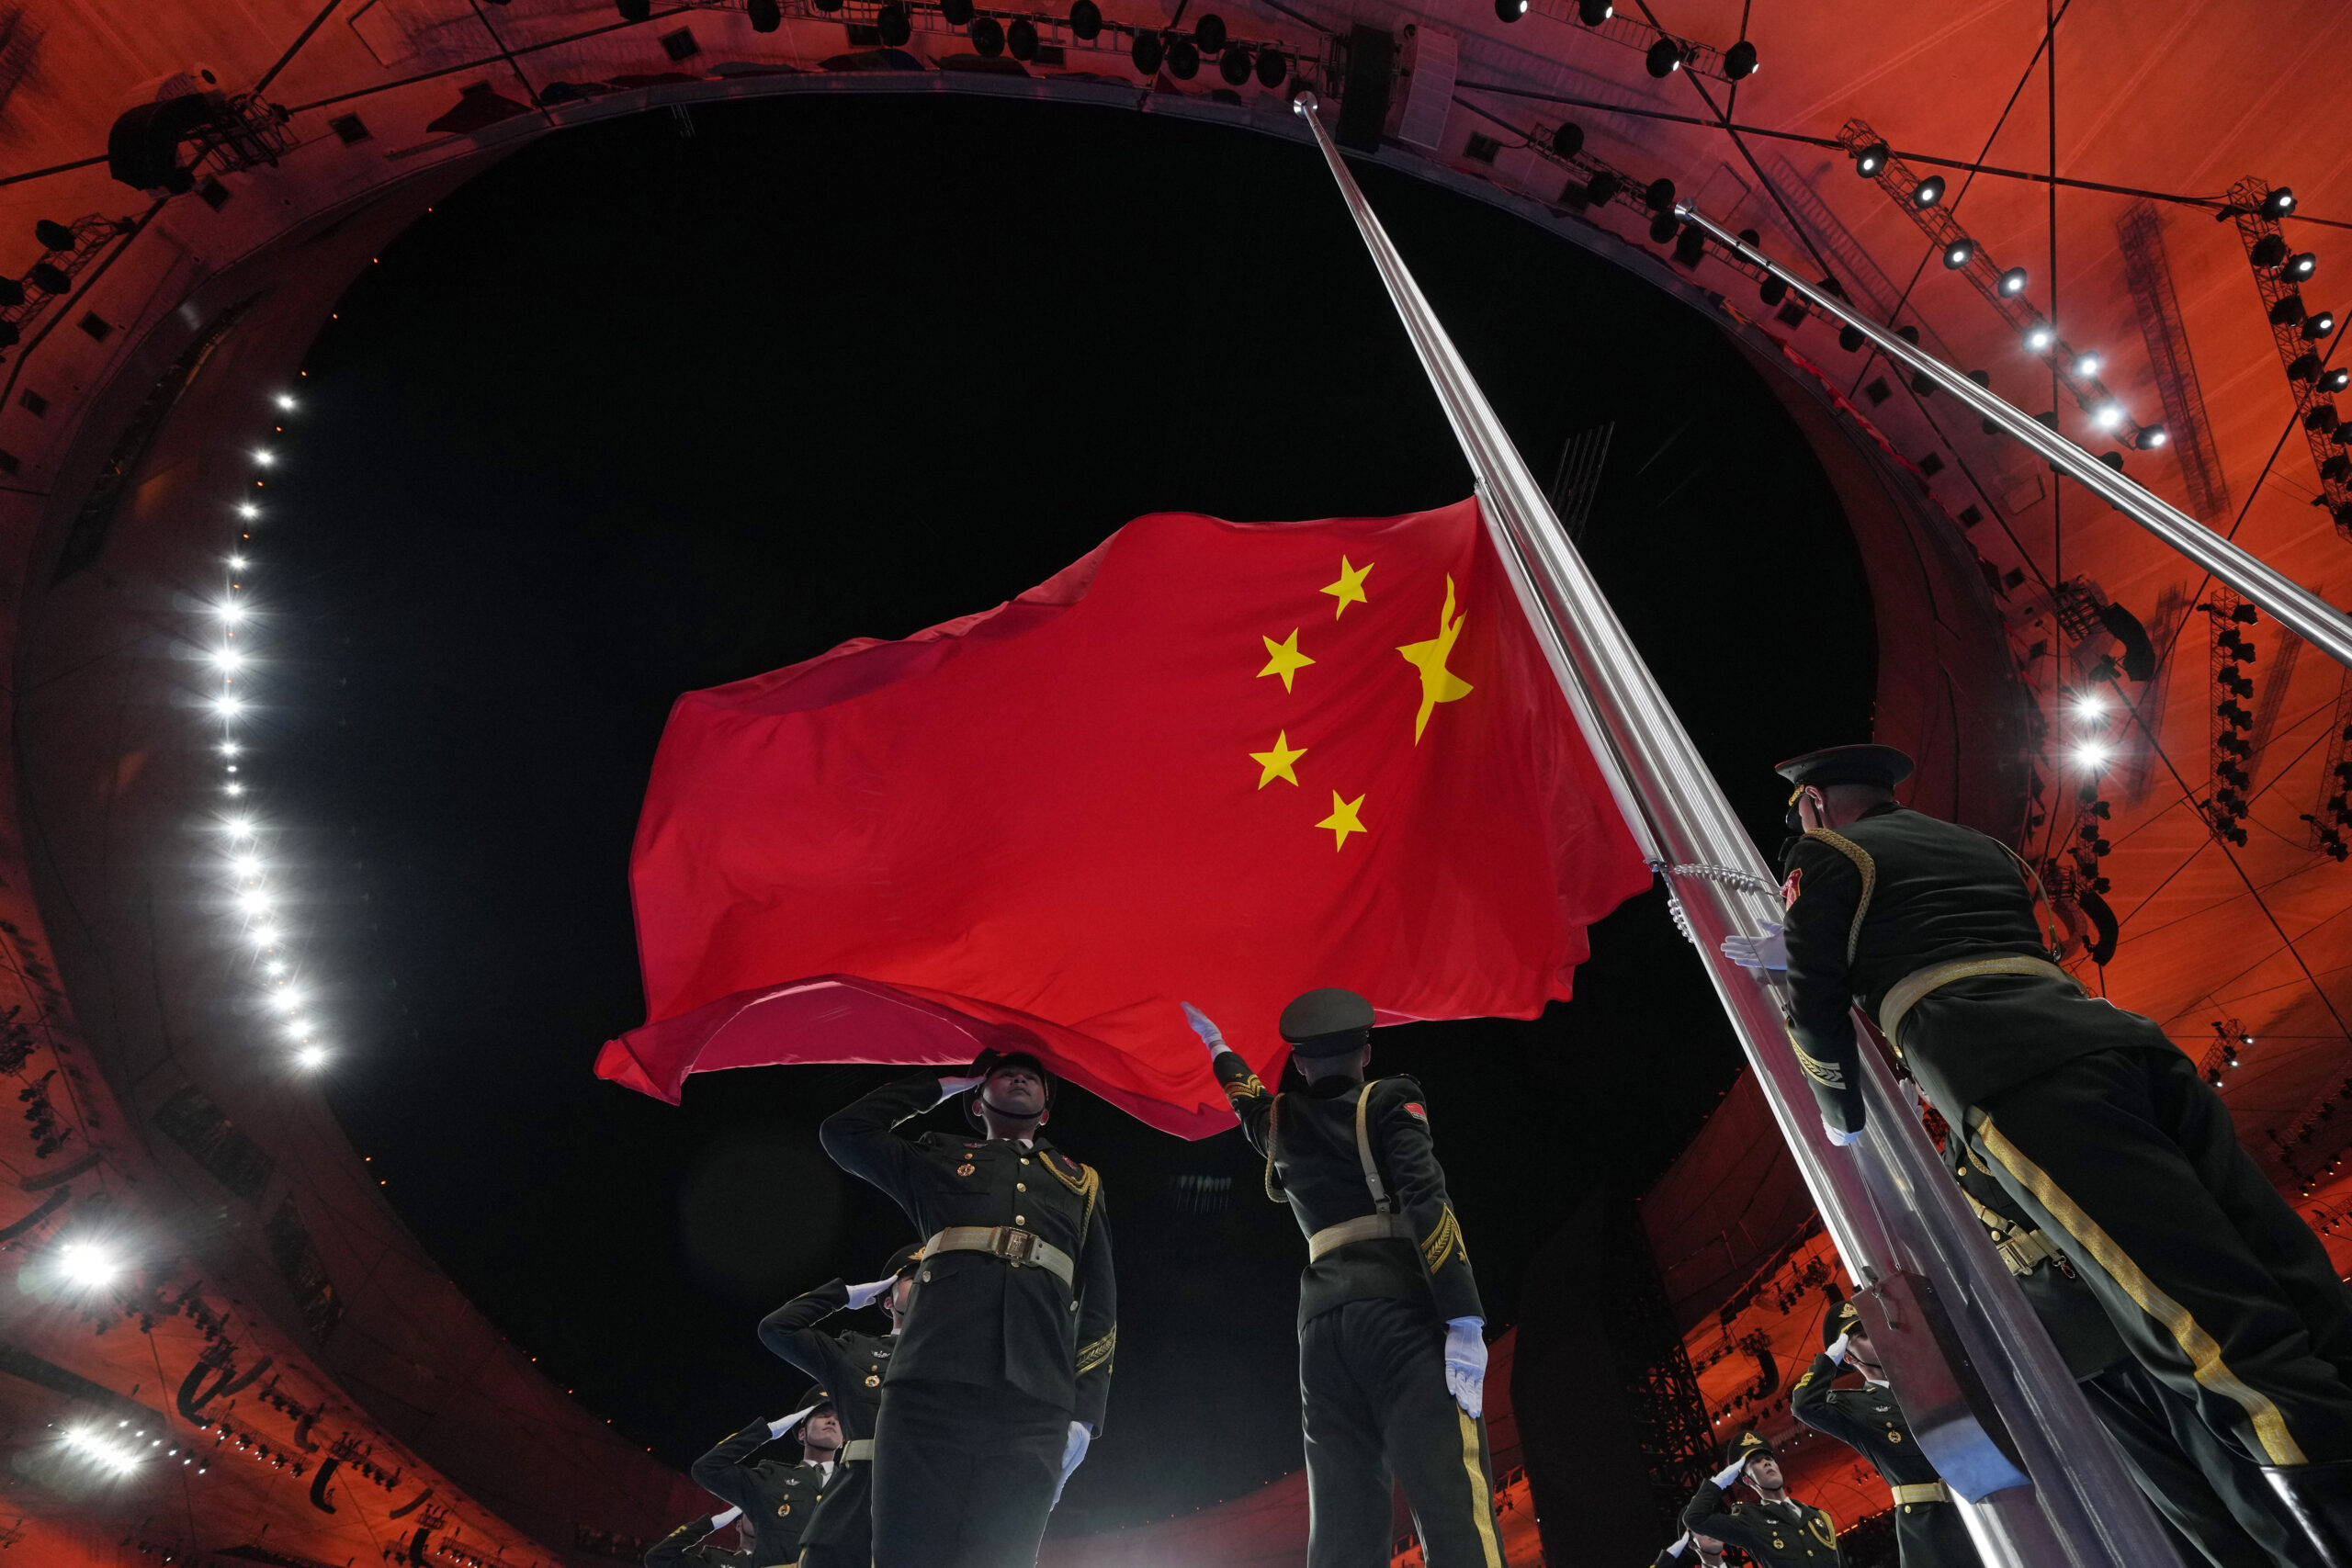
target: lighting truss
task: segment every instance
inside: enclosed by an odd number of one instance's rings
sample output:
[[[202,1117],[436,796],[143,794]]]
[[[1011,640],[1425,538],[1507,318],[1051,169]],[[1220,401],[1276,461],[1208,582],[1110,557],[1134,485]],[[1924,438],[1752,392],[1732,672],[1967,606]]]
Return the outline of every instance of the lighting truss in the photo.
[[[2298,377],[2294,367],[2308,355],[2314,366],[2324,355],[2324,343],[2302,335],[2303,314],[2282,304],[2301,294],[2298,281],[2288,278],[2280,268],[2256,261],[2256,247],[2275,237],[2278,249],[2291,254],[2278,220],[2264,216],[2263,207],[2271,191],[2267,182],[2248,177],[2230,188],[2225,214],[2234,217],[2282,364],[2289,367],[2290,389],[2296,401],[2296,421],[2303,429],[2322,481],[2322,504],[2327,508],[2340,535],[2352,540],[2352,483],[2347,483],[2347,446],[2334,438],[2340,426],[2340,412],[2332,395],[2321,389],[2319,373]],[[2321,409],[2327,412],[2314,424],[2314,413]]]

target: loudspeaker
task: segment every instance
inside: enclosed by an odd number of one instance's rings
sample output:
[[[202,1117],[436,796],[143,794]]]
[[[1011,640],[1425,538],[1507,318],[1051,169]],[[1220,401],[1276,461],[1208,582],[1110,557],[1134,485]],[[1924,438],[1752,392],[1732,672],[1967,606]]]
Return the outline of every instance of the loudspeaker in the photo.
[[[1347,59],[1335,139],[1340,146],[1366,152],[1378,152],[1391,99],[1396,53],[1394,34],[1360,23],[1352,28],[1347,45]]]

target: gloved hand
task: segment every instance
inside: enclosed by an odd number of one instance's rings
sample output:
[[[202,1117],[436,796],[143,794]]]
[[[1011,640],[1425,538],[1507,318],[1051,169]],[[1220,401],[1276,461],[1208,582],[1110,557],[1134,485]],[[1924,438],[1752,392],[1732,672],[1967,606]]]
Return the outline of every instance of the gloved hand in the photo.
[[[1747,1456],[1743,1456],[1720,1470],[1712,1479],[1712,1483],[1720,1490],[1727,1490],[1739,1477],[1744,1471],[1747,1461]]]
[[[1840,1334],[1838,1338],[1827,1347],[1824,1354],[1834,1363],[1841,1363],[1847,1353],[1850,1337],[1850,1332]]]
[[[1189,1025],[1208,1050],[1213,1062],[1216,1054],[1228,1052],[1232,1049],[1226,1042],[1216,1025],[1204,1013],[1189,1002],[1182,1002],[1182,1007]]]
[[[985,1081],[985,1076],[954,1076],[943,1075],[939,1080],[941,1092],[940,1103],[976,1088]]]
[[[771,1423],[769,1428],[772,1438],[780,1438],[815,1411],[817,1405],[813,1404]]]
[[[1842,1147],[1849,1146],[1858,1142],[1861,1135],[1861,1130],[1845,1131],[1838,1128],[1825,1117],[1823,1122],[1826,1135],[1833,1145]]]
[[[740,1506],[730,1506],[723,1512],[711,1516],[711,1527],[714,1531],[727,1527],[741,1516],[742,1511]]]
[[[1482,1337],[1483,1320],[1474,1317],[1449,1319],[1443,1351],[1444,1372],[1447,1388],[1465,1414],[1476,1420],[1482,1414],[1483,1382],[1487,1363],[1487,1348]]]
[[[849,1287],[847,1306],[851,1310],[859,1310],[870,1305],[887,1294],[895,1285],[897,1279],[895,1275],[869,1283]]]
[[[992,1047],[980,1050],[966,1071],[958,1076],[943,1074],[940,1078],[942,1101],[979,1086],[1001,1060],[1001,1054]]]
[[[1061,1474],[1049,1506],[1057,1506],[1070,1476],[1084,1459],[1091,1441],[1092,1428],[1085,1423],[1073,1419],[1070,1423],[1062,1462]]]
[[[1733,936],[1725,938],[1721,944],[1722,953],[1734,963],[1750,970],[1785,972],[1788,964],[1783,924],[1769,923],[1764,926],[1762,935],[1756,937]]]
[[[1667,1554],[1679,1558],[1690,1541],[1690,1534],[1687,1531],[1667,1549]]]

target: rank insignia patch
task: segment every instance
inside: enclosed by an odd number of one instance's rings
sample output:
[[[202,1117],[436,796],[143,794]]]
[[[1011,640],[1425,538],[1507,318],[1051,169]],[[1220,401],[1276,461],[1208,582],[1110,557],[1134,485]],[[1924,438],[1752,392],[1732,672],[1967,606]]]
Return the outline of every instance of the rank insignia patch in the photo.
[[[1791,870],[1781,889],[1784,908],[1792,908],[1798,898],[1801,890],[1802,866]]]
[[[1428,1115],[1424,1106],[1418,1102],[1406,1102],[1403,1107],[1406,1111],[1422,1122],[1427,1122]]]

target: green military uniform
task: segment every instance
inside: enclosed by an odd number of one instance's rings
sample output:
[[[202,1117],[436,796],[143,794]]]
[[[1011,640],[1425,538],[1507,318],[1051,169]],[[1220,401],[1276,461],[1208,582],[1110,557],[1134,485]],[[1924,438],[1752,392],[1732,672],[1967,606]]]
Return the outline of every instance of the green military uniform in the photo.
[[[1251,1146],[1265,1157],[1268,1196],[1287,1201],[1310,1246],[1299,1292],[1300,1383],[1310,1512],[1308,1568],[1371,1568],[1389,1562],[1393,1477],[1402,1487],[1421,1538],[1427,1568],[1502,1568],[1485,1424],[1466,1414],[1448,1389],[1442,1350],[1449,1320],[1484,1317],[1468,1257],[1434,1151],[1423,1092],[1410,1077],[1329,1078],[1272,1096],[1237,1053],[1216,1052],[1213,1066]],[[1328,1018],[1300,1005],[1331,993],[1310,992],[1284,1012],[1283,1032],[1302,1053],[1341,1034],[1349,1050],[1362,1049],[1374,1016],[1363,998],[1338,992],[1361,1010],[1361,1027],[1326,1032],[1317,1025],[1355,1016],[1344,1002]]]
[[[752,1568],[752,1559],[749,1552],[729,1550],[709,1543],[707,1539],[718,1528],[716,1515],[706,1514],[681,1525],[648,1549],[641,1559],[645,1568]]]
[[[881,1399],[881,1385],[896,1347],[896,1336],[876,1337],[851,1330],[828,1335],[815,1325],[849,1306],[849,1287],[838,1279],[794,1299],[762,1319],[758,1333],[763,1346],[834,1393],[833,1401],[842,1429],[842,1469],[803,1530],[798,1568],[867,1568],[872,1562],[870,1503],[874,1438]],[[914,1248],[908,1248],[904,1262],[911,1268]]]
[[[1824,1351],[1799,1381],[1791,1396],[1791,1413],[1797,1420],[1846,1444],[1870,1461],[1891,1488],[1899,1560],[1903,1568],[1978,1568],[1980,1560],[1957,1508],[1935,1467],[1917,1445],[1888,1383],[1868,1381],[1862,1389],[1838,1390],[1832,1387],[1843,1369]],[[1859,1314],[1850,1303],[1841,1303],[1825,1318],[1824,1337],[1827,1345],[1860,1326]]]
[[[2257,1462],[2331,1562],[2352,1568],[2352,1299],[2314,1236],[2238,1145],[2223,1104],[2154,1022],[2088,996],[2045,953],[2024,872],[1997,840],[1888,802],[1841,827],[1807,831],[1785,855],[1786,953],[1799,1056],[1832,1128],[1857,1131],[1863,1117],[1849,1006],[1857,1000],[1873,1016],[1928,1094],[2039,1229],[2061,1243],[2140,1364],[2195,1405],[2209,1427]],[[1780,772],[1804,786],[1895,783],[1910,763],[1892,749],[1847,747],[1795,760]]]
[[[1711,1480],[1702,1482],[1683,1512],[1684,1529],[1743,1548],[1758,1568],[1843,1568],[1835,1522],[1826,1511],[1787,1497],[1771,1501],[1760,1497],[1730,1502],[1727,1491]],[[1772,1446],[1752,1431],[1745,1433],[1730,1447],[1728,1458],[1750,1458],[1772,1455]]]
[[[1963,1193],[2079,1385],[2094,1415],[2113,1438],[2140,1490],[2174,1533],[2188,1562],[2200,1558],[2221,1568],[2268,1568],[2307,1562],[2310,1549],[2251,1460],[2220,1438],[2199,1418],[2196,1408],[2140,1366],[2066,1257],[2031,1224],[2030,1219],[1961,1141],[1953,1138],[1949,1153]]]
[[[835,1163],[890,1194],[928,1241],[882,1386],[875,1433],[871,1508],[875,1568],[1031,1568],[1055,1497],[1073,1420],[1099,1429],[1104,1415],[1116,1341],[1116,1300],[1109,1227],[1097,1173],[1037,1137],[1029,1144],[931,1133],[908,1137],[895,1129],[941,1102],[940,1077],[930,1071],[881,1087],[824,1122],[820,1138]]]
[[[785,1568],[797,1560],[802,1531],[817,1506],[835,1466],[753,1460],[753,1455],[775,1438],[767,1421],[755,1421],[695,1461],[689,1472],[696,1484],[743,1511],[742,1524],[749,1538],[747,1568]]]

